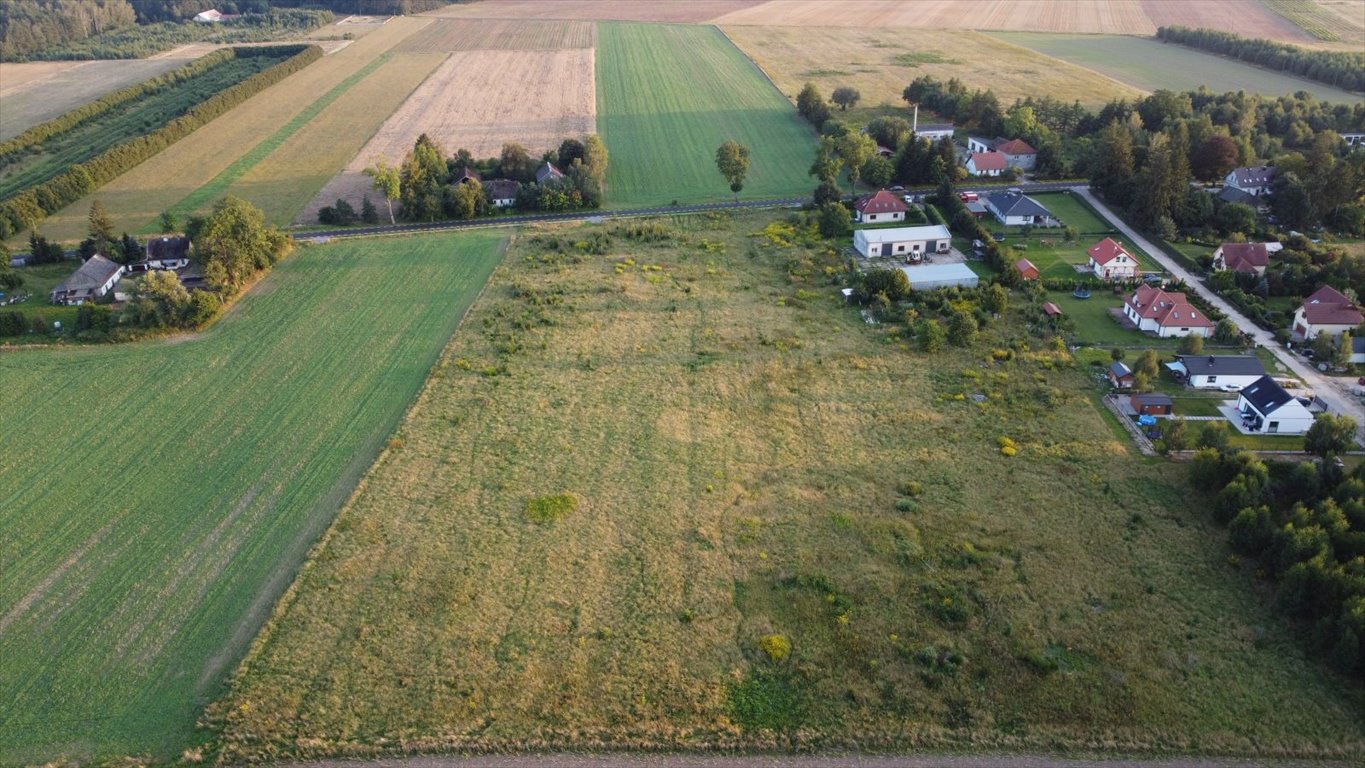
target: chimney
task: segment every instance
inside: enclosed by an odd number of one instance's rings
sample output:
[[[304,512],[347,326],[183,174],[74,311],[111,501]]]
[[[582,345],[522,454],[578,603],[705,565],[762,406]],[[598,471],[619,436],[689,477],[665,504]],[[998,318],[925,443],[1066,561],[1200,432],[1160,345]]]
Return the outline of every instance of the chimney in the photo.
[[[917,134],[918,104],[914,104],[914,114],[912,126],[912,133]]]

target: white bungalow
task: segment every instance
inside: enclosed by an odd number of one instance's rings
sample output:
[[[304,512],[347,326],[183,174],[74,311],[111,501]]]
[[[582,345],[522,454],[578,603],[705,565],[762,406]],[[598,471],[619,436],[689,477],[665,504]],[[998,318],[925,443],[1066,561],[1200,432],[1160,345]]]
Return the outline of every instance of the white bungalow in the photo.
[[[1258,379],[1239,393],[1237,408],[1242,418],[1244,429],[1265,434],[1305,434],[1312,425],[1315,417],[1303,403],[1283,389],[1267,374]]]
[[[1138,268],[1137,260],[1119,243],[1107,237],[1088,250],[1089,259],[1088,264],[1092,273],[1101,280],[1131,280],[1137,276]]]
[[[894,256],[902,256],[908,261],[918,261],[926,254],[949,252],[951,244],[951,236],[947,228],[941,224],[927,226],[856,230],[854,234],[854,247],[863,257]]]

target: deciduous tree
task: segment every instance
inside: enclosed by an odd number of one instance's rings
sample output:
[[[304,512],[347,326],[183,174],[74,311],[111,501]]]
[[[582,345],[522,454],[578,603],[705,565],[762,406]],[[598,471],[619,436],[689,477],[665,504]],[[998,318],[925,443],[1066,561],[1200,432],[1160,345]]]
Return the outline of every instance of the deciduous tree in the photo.
[[[834,89],[832,96],[832,101],[841,107],[841,111],[845,111],[850,107],[855,106],[861,98],[860,92],[855,88],[848,86],[844,86]]]
[[[385,199],[392,224],[396,223],[393,207],[393,202],[401,198],[401,178],[397,168],[388,165],[381,157],[374,166],[365,169],[364,173],[373,178],[373,186]]]
[[[718,169],[729,185],[737,200],[738,194],[742,189],[749,169],[749,148],[733,140],[727,140],[718,149],[716,155],[716,162]]]
[[[275,228],[266,225],[263,213],[251,203],[229,195],[216,203],[212,212],[197,229],[197,235],[194,239],[194,258],[201,267],[207,284],[226,294],[234,293],[255,273],[268,267],[288,254],[294,248],[292,239]]]
[[[1308,453],[1323,457],[1344,452],[1354,444],[1356,422],[1348,416],[1323,413],[1318,414],[1305,437],[1304,450]]]

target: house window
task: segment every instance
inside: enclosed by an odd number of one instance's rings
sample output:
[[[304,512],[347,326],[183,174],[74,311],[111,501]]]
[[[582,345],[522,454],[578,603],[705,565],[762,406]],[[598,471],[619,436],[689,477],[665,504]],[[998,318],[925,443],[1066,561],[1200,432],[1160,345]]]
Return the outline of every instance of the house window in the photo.
[[[1278,431],[1279,422],[1275,421],[1269,422],[1267,431],[1273,433]]]
[[[1212,384],[1217,382],[1217,377],[1216,375],[1212,375],[1207,378],[1208,383]]]

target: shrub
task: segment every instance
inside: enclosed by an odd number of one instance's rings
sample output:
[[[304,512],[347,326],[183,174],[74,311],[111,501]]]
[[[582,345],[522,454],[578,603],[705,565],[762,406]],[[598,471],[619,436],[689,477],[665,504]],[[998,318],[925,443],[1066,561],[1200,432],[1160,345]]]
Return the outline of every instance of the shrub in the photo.
[[[770,634],[760,638],[759,647],[772,661],[782,661],[790,655],[792,648],[790,640],[782,634]]]
[[[538,523],[551,523],[559,520],[578,509],[578,500],[574,495],[566,493],[535,497],[527,501],[525,512],[526,516],[530,521]]]

